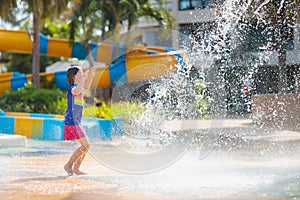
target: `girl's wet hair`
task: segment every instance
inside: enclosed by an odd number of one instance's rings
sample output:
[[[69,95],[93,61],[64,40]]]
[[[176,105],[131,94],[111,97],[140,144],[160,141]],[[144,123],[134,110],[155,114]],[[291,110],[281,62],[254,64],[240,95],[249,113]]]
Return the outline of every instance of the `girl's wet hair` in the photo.
[[[67,70],[67,80],[69,85],[74,84],[74,78],[77,73],[80,69],[81,68],[77,65],[71,65]]]

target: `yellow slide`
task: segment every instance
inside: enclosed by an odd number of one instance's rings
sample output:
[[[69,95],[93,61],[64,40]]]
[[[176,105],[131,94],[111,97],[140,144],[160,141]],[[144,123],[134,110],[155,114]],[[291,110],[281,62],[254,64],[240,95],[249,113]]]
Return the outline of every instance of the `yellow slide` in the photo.
[[[129,49],[127,49],[119,44],[117,50],[117,45],[111,45],[99,43],[90,43],[90,48],[92,51],[92,55],[95,61],[107,63],[107,67],[99,67],[93,85],[95,87],[109,87],[121,82],[123,83],[136,81],[147,80],[165,75],[171,69],[176,69],[173,67],[178,61],[178,59],[182,59],[180,55],[169,53],[175,49],[160,47],[153,47],[135,46]],[[86,48],[78,42],[71,43],[66,39],[59,39],[49,38],[42,34],[40,34],[40,53],[43,55],[57,57],[66,57],[84,59],[87,57]],[[31,54],[33,45],[26,31],[0,30],[0,52],[7,52]],[[31,80],[32,76],[13,72],[13,73],[0,74],[0,95],[6,90],[17,89],[24,86],[27,81]],[[67,89],[66,71],[57,71],[59,72],[40,73],[40,77],[45,77],[49,81],[54,79],[57,87],[63,89]]]

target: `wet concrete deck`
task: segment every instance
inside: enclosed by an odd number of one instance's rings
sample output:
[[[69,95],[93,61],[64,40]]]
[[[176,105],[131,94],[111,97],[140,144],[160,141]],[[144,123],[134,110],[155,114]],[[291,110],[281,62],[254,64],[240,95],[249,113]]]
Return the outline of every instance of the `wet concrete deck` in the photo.
[[[300,133],[296,130],[278,130],[273,131],[244,133],[239,137],[235,137],[222,143],[212,149],[205,149],[205,158],[197,149],[191,148],[178,160],[171,165],[153,173],[143,174],[136,174],[122,173],[107,166],[97,160],[92,152],[88,154],[81,169],[89,173],[83,176],[66,176],[63,166],[77,145],[70,142],[59,141],[53,142],[29,140],[26,147],[0,149],[0,199],[39,199],[43,200],[62,199],[92,199],[163,199],[229,199],[300,199],[300,139]],[[108,158],[116,161],[120,160],[120,155],[110,149],[109,142],[103,142],[91,145],[102,145],[101,158]],[[129,159],[118,164],[131,166],[133,162]],[[239,134],[234,131],[240,126],[236,124],[230,131]],[[226,129],[228,134],[230,129]]]
[[[26,141],[27,141],[25,136],[17,135],[1,134],[0,135],[0,148],[18,147],[25,147],[26,145]]]

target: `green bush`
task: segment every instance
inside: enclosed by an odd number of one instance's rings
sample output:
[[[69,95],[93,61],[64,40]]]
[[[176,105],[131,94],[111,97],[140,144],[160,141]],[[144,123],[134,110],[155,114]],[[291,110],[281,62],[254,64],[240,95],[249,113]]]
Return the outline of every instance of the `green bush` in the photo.
[[[119,118],[123,118],[124,120],[128,120],[137,118],[141,115],[146,111],[146,108],[143,103],[137,102],[131,101],[133,102],[121,102],[113,104],[112,105],[112,112],[114,117]]]
[[[133,117],[135,117],[142,114],[145,110],[145,106],[141,103],[135,102],[123,102],[115,103],[109,106],[107,105],[103,102],[100,103],[102,104],[98,107],[94,105],[90,105],[86,107],[84,107],[83,112],[83,116],[86,117],[94,117],[107,119],[118,118],[122,118],[125,120],[127,120]]]
[[[97,117],[97,112],[96,114],[97,110],[97,107],[93,105],[89,105],[89,106],[84,107],[82,115],[84,116],[82,117],[95,117],[93,118]]]
[[[197,101],[197,102],[194,106],[197,118],[208,118],[208,116],[207,115],[210,108],[210,104],[208,100],[206,99],[205,92],[206,87],[205,83],[203,79],[197,79],[194,81],[194,85]]]
[[[24,87],[17,90],[8,91],[4,92],[0,100],[0,107],[3,111],[10,112],[31,112],[38,113],[59,114],[64,114],[66,109],[67,105],[66,95],[62,91],[58,89],[36,89],[30,81]]]

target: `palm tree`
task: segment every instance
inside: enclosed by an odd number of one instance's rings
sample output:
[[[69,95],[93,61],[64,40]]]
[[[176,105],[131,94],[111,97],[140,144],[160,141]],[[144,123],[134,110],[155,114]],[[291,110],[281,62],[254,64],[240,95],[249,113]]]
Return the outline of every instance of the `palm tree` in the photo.
[[[0,16],[4,21],[13,23],[14,25],[16,22],[15,12],[17,8],[17,0],[2,0],[4,1],[0,1]]]
[[[172,29],[176,28],[177,23],[175,18],[168,10],[163,7],[165,1],[157,1],[160,6],[155,8],[148,0],[121,0],[123,1],[115,0],[110,1],[103,1],[102,7],[103,19],[102,17],[103,24],[108,26],[111,32],[112,32],[116,35],[120,34],[120,30],[122,22],[128,21],[128,30],[130,30],[134,25],[138,23],[138,19],[141,17],[149,17],[154,19],[158,22],[160,27],[166,29]],[[105,39],[105,31],[103,31],[103,35],[102,39]]]
[[[138,11],[138,17],[149,17],[153,18],[159,23],[159,27],[164,29],[173,30],[177,28],[177,24],[176,19],[172,14],[171,12],[170,12],[165,8],[164,7],[165,2],[163,1],[157,1],[159,6],[160,7],[155,7],[147,1],[143,0],[142,0],[141,4],[142,6],[141,7]]]
[[[121,29],[122,23],[126,21],[128,22],[127,31],[131,30],[134,25],[138,23],[138,19],[141,17],[148,17],[154,19],[158,22],[160,28],[172,30],[177,26],[176,19],[168,10],[163,7],[165,1],[157,1],[160,6],[155,8],[148,0],[121,0],[123,1],[115,0],[110,1],[103,1],[102,8],[102,40],[106,39],[106,33],[104,27],[105,26],[109,27],[109,34],[115,36],[115,42],[118,46],[119,40],[118,42]],[[116,50],[116,55],[118,58],[119,51],[118,47]]]
[[[79,2],[78,2],[74,4],[71,12],[72,12],[70,16],[70,30],[69,39],[73,44],[77,36],[78,37],[80,38],[80,43],[85,46],[90,66],[94,66],[94,61],[92,56],[91,54],[91,50],[89,44],[89,42],[95,38],[94,35],[94,31],[96,27],[100,27],[100,22],[101,14],[100,9],[101,1],[95,0],[87,0]]]
[[[132,28],[134,24],[138,23],[138,18],[143,16],[147,16],[155,19],[159,23],[160,27],[171,29],[175,27],[174,26],[176,21],[172,14],[168,11],[162,7],[157,8],[150,4],[148,0],[87,0],[74,4],[73,11],[70,17],[70,41],[74,42],[76,37],[79,37],[81,42],[86,48],[88,58],[90,65],[93,65],[93,61],[92,57],[90,53],[89,41],[94,40],[94,31],[98,26],[101,30],[102,34],[101,39],[105,41],[106,35],[106,28],[107,26],[109,31],[108,33],[117,37],[120,33],[121,28],[123,21],[128,21],[128,31]],[[117,43],[119,41],[114,41]]]
[[[52,16],[59,16],[63,10],[67,7],[68,0],[19,0],[21,1],[15,0],[5,0],[0,2],[0,16],[4,20],[12,22],[16,22],[15,9],[17,9],[18,2],[24,3],[26,7],[25,11],[29,13],[33,14],[34,33],[33,34],[33,48],[32,71],[32,75],[33,83],[36,88],[40,88],[40,80],[39,76],[40,68],[40,21],[48,17]]]

